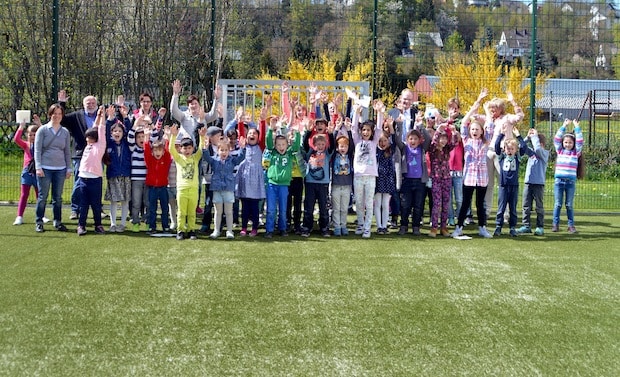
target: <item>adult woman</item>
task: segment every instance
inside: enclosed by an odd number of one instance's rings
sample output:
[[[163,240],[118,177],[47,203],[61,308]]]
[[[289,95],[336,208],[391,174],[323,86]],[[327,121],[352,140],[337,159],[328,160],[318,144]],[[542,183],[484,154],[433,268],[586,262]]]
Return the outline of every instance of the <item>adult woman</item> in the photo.
[[[68,130],[60,125],[64,115],[64,110],[60,104],[53,104],[48,111],[49,122],[38,129],[36,135],[34,153],[36,172],[39,190],[36,207],[36,232],[44,232],[43,219],[45,212],[45,208],[50,188],[52,189],[53,224],[58,231],[67,231],[66,227],[62,222],[62,195],[64,184],[64,180],[70,178],[72,170],[70,144],[70,134]]]

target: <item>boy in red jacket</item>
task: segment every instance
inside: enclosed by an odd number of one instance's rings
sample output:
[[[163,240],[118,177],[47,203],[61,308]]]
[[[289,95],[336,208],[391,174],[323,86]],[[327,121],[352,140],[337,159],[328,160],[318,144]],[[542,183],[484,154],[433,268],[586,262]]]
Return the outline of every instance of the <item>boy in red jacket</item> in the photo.
[[[147,169],[146,180],[146,185],[148,188],[148,223],[149,227],[148,234],[152,234],[156,233],[156,217],[158,200],[161,208],[161,219],[164,233],[170,232],[169,225],[169,211],[168,182],[168,175],[172,159],[166,144],[160,140],[156,140],[151,143],[147,142],[144,145],[144,156]]]

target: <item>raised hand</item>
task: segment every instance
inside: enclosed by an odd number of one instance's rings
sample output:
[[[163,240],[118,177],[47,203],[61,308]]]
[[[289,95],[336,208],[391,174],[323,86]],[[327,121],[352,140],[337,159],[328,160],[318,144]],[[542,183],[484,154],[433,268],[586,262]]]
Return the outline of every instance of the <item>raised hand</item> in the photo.
[[[243,136],[242,136],[238,138],[238,144],[240,148],[245,148],[246,146],[246,138]]]
[[[175,124],[175,125],[170,126],[168,129],[170,134],[176,137],[177,135],[178,137],[179,130],[179,126]],[[204,130],[204,127],[203,128]]]
[[[164,118],[166,116],[167,110],[165,107],[161,107],[158,111],[158,114],[160,118]]]
[[[109,120],[114,119],[116,115],[116,111],[114,106],[108,106],[106,110],[106,113]]]
[[[178,95],[180,94],[182,89],[180,81],[177,79],[173,81],[172,86],[173,93],[174,95]]]
[[[33,117],[33,119],[32,123],[40,127],[42,125],[40,117],[36,114],[33,114],[32,119]]]
[[[283,81],[281,87],[282,94],[283,93],[285,93],[289,91],[289,85],[288,81]]]
[[[265,106],[261,108],[259,115],[259,119],[262,120],[266,120],[268,111],[267,106],[266,108]]]
[[[477,102],[479,102],[483,99],[488,95],[488,90],[487,88],[483,88],[480,93],[477,99]]]

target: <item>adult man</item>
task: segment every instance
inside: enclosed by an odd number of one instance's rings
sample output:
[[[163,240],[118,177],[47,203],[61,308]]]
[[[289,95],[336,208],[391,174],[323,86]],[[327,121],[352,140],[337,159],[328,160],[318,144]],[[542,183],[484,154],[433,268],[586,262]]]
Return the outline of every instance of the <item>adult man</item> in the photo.
[[[65,115],[61,123],[70,133],[73,139],[73,146],[72,159],[74,182],[71,197],[71,212],[70,219],[78,219],[80,196],[78,188],[79,172],[80,163],[83,151],[86,146],[86,142],[85,133],[87,129],[93,127],[97,114],[98,107],[97,98],[91,95],[89,95],[83,98],[83,108],[74,112]],[[68,99],[65,90],[61,90],[58,94],[58,101],[63,110],[66,110],[66,103]]]
[[[392,117],[395,121],[394,127],[396,134],[401,134],[403,138],[402,142],[406,142],[406,135],[413,127],[417,111],[417,109],[412,106],[414,95],[411,89],[405,88],[401,93],[399,98],[397,107],[392,109],[388,112],[388,116]]]
[[[214,99],[212,107],[208,113],[205,113],[203,108],[199,102],[198,97],[194,95],[190,95],[187,100],[188,110],[184,112],[179,109],[178,102],[182,87],[179,80],[175,80],[172,84],[173,93],[170,104],[170,110],[173,118],[180,122],[181,127],[179,130],[179,134],[178,138],[189,137],[194,141],[194,146],[196,140],[195,133],[200,124],[203,126],[218,119],[217,108],[217,101],[221,92],[221,88],[217,87],[214,93]]]

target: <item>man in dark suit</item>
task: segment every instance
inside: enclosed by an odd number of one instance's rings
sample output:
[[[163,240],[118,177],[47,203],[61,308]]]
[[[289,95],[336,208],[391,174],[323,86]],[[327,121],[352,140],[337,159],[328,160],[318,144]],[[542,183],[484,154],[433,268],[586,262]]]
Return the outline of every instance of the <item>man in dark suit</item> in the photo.
[[[72,156],[74,183],[71,196],[71,212],[70,219],[76,219],[79,212],[79,207],[80,201],[79,190],[76,189],[78,184],[80,163],[83,151],[86,146],[86,142],[85,133],[87,129],[93,127],[96,117],[98,106],[96,97],[90,95],[83,98],[83,109],[72,112],[65,115],[61,123],[63,127],[67,128],[73,139],[73,149]],[[65,91],[61,90],[58,94],[58,101],[65,110],[68,98]]]

